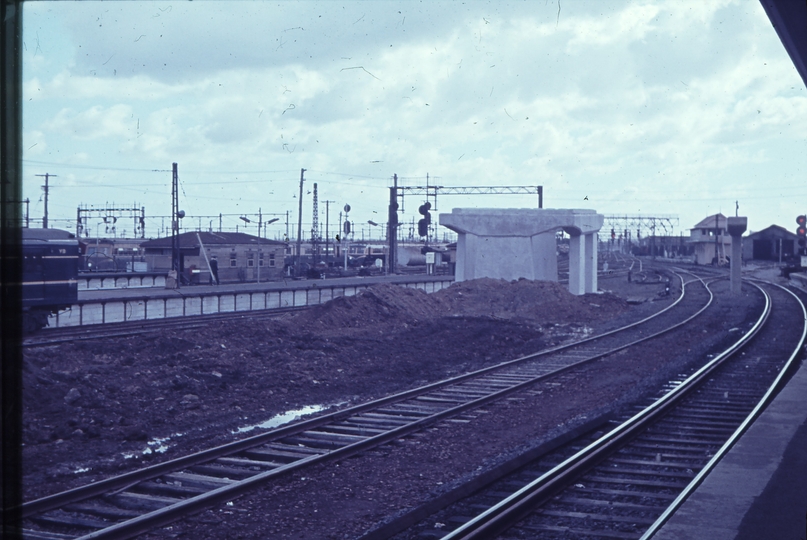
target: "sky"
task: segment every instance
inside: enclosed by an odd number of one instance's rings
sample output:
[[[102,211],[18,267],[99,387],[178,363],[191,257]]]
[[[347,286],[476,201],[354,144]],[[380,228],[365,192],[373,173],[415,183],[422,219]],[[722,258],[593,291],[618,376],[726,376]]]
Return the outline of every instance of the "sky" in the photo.
[[[172,163],[177,163],[185,230],[219,228],[255,232],[257,217],[280,219],[264,229],[269,238],[283,238],[289,211],[290,237],[295,238],[301,168],[304,172],[303,232],[311,231],[313,187],[317,183],[320,234],[324,234],[328,200],[330,237],[346,203],[356,232],[385,222],[393,173],[406,185],[472,186],[544,186],[544,208],[590,208],[606,215],[677,217],[677,235],[713,213],[746,215],[751,232],[776,224],[795,230],[795,217],[805,212],[807,160],[807,91],[758,0],[591,1],[573,0],[488,1],[320,1],[162,2],[28,2],[23,5],[23,198],[29,198],[34,225],[44,214],[44,174],[49,174],[49,226],[74,230],[77,207],[145,208],[147,238],[170,233]],[[537,207],[537,197],[525,195],[440,195],[434,217],[458,207],[505,208]],[[121,218],[113,232],[95,214],[88,224],[89,234],[132,236],[133,223]],[[424,198],[406,196],[400,218],[407,230]]]

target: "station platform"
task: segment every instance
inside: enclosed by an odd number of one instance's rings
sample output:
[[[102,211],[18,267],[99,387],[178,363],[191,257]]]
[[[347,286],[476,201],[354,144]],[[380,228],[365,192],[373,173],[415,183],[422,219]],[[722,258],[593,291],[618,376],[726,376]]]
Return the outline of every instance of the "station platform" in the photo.
[[[231,283],[219,285],[195,285],[172,289],[153,287],[140,287],[125,289],[82,290],[78,292],[78,302],[50,316],[48,320],[48,327],[57,328],[215,314],[303,307],[321,304],[335,298],[353,296],[375,284],[390,284],[410,288],[420,289],[427,293],[436,292],[451,285],[454,281],[453,275],[434,275],[419,274],[413,275],[372,276],[311,280],[290,280],[255,283]]]
[[[659,531],[652,536],[652,540],[689,540],[698,539],[721,540],[802,540],[807,538],[807,368],[802,361],[797,371],[770,404],[697,489]]]
[[[384,283],[395,284],[421,283],[453,281],[453,276],[444,275],[411,274],[413,275],[381,275],[361,277],[349,277],[322,279],[285,279],[274,281],[235,283],[224,283],[220,285],[185,285],[175,289],[168,289],[164,287],[136,288],[113,288],[90,290],[78,290],[78,301],[85,301],[127,299],[146,297],[156,298],[177,297],[192,295],[233,294],[246,294],[252,292],[340,288]]]

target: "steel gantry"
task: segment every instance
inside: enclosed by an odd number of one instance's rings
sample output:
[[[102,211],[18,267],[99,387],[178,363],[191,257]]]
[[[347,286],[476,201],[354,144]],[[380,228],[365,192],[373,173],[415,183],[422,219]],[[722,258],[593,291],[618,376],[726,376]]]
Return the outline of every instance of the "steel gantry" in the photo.
[[[115,230],[117,220],[123,217],[127,217],[133,220],[133,238],[145,238],[145,207],[138,207],[136,203],[131,207],[116,207],[114,204],[103,207],[97,207],[84,205],[80,205],[77,210],[76,237],[80,238],[89,234],[89,218],[101,218],[106,225],[107,233]]]
[[[398,212],[404,212],[404,201],[406,194],[425,196],[426,202],[432,204],[425,211],[438,211],[437,202],[438,194],[445,195],[481,195],[504,194],[535,194],[538,198],[538,208],[543,208],[543,186],[450,186],[428,185],[429,178],[427,174],[427,186],[398,186],[398,177],[396,173],[393,177],[393,186],[389,187],[390,191],[387,234],[389,247],[388,268],[390,273],[394,273],[397,263],[397,242]]]
[[[676,227],[680,225],[678,215],[656,215],[652,216],[638,215],[604,215],[603,231],[610,235],[611,241],[619,240],[629,245],[632,237],[637,244],[642,238],[648,238],[652,249],[656,236],[672,236]],[[664,232],[659,233],[659,229]]]

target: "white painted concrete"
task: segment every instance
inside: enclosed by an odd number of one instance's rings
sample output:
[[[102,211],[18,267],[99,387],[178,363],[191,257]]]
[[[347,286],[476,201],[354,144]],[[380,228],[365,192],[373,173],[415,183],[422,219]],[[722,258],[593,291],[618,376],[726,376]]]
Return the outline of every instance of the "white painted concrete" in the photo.
[[[259,310],[295,306],[302,306],[320,304],[341,296],[353,296],[372,285],[371,283],[358,285],[328,287],[325,281],[322,287],[282,290],[273,290],[211,293],[207,292],[197,295],[188,294],[176,297],[140,297],[129,299],[124,298],[84,301],[49,318],[49,327],[61,327],[129,321],[210,314],[225,312]],[[419,288],[429,293],[435,292],[451,285],[454,281],[449,275],[446,278],[436,282],[405,282],[397,285],[405,287]]]
[[[579,295],[597,290],[597,233],[602,227],[604,217],[593,210],[579,209],[453,209],[451,214],[440,214],[440,224],[458,233],[457,263],[455,273],[456,282],[486,277],[510,280],[522,279],[558,281],[555,236],[556,231],[561,229],[571,235],[569,289],[574,294]]]
[[[737,295],[741,294],[741,282],[742,254],[743,250],[742,245],[742,235],[747,229],[747,217],[729,217],[727,220],[728,224],[727,227],[728,231],[731,236],[730,284],[730,290],[733,295]]]

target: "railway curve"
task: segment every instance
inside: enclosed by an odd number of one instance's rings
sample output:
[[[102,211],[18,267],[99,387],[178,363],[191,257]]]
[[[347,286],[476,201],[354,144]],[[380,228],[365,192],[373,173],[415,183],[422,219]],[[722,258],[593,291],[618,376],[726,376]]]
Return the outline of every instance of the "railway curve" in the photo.
[[[28,503],[22,510],[34,525],[26,530],[30,538],[48,537],[48,526],[60,531],[78,528],[78,533],[56,532],[82,538],[81,529],[92,531],[83,538],[124,538],[172,521],[191,511],[232,498],[262,482],[316,462],[341,458],[356,453],[514,393],[550,377],[560,377],[561,373],[634,345],[640,337],[651,339],[658,333],[649,328],[651,321],[659,325],[660,318],[674,318],[666,326],[682,324],[704,310],[710,296],[696,286],[687,294],[681,294],[674,305],[660,314],[624,328],[530,355],[490,368],[296,424],[228,445]],[[486,374],[493,374],[493,380],[480,382]],[[238,452],[251,452],[252,456],[238,457]],[[99,504],[89,502],[93,497],[100,498]],[[551,356],[556,357],[553,364],[546,360]],[[680,277],[681,291],[687,290]],[[206,465],[211,460],[224,460]],[[121,523],[112,522],[112,515]],[[533,364],[532,371],[524,367]]]

